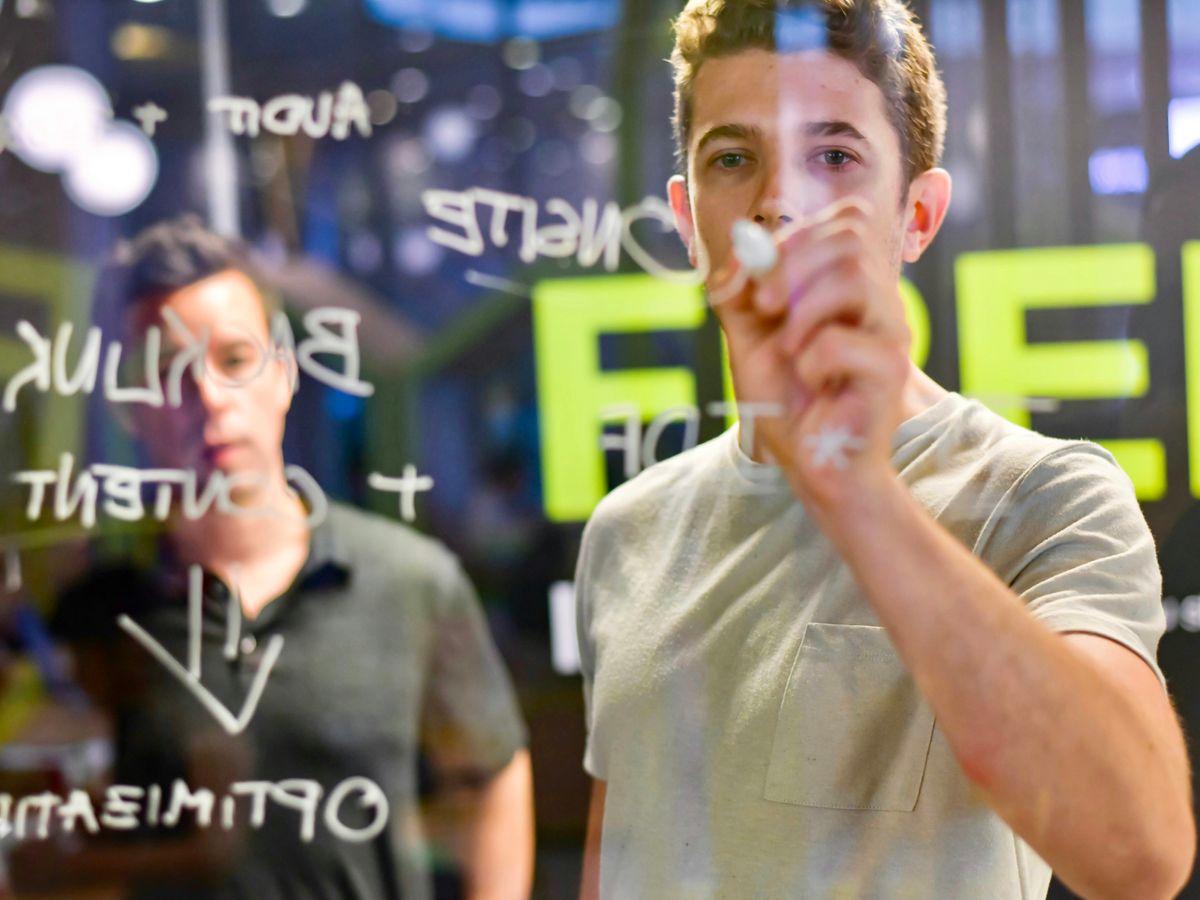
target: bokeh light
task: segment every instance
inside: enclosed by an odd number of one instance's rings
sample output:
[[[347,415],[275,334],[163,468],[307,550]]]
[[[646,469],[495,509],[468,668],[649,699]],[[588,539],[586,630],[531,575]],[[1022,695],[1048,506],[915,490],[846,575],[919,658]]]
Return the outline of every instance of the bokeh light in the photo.
[[[158,156],[152,143],[138,127],[126,122],[116,122],[111,125],[100,138],[90,145],[87,153],[76,158],[64,177],[64,186],[70,198],[83,209],[101,216],[117,216],[136,208],[145,200],[154,186],[159,170]]]

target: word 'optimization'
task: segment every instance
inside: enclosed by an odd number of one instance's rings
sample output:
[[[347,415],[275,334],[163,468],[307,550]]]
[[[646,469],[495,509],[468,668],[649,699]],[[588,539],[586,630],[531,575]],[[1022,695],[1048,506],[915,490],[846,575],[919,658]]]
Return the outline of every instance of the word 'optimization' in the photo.
[[[298,813],[298,832],[303,843],[313,841],[319,823],[338,840],[351,843],[369,842],[386,828],[390,808],[384,791],[366,777],[352,777],[341,782],[326,794],[320,783],[307,779],[232,782],[226,794],[218,798],[209,788],[193,789],[178,779],[167,790],[160,786],[109,785],[99,800],[83,790],[72,790],[66,798],[48,791],[16,798],[0,792],[0,838],[10,834],[19,840],[30,838],[43,840],[58,832],[73,833],[79,828],[93,835],[103,830],[169,829],[178,826],[185,815],[201,829],[217,826],[229,831],[243,824],[256,830],[265,824],[269,805]]]

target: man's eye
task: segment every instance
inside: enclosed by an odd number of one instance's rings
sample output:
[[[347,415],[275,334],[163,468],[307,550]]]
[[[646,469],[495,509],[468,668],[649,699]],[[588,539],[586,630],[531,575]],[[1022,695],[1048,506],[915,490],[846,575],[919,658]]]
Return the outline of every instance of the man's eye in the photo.
[[[831,168],[836,169],[843,169],[855,160],[848,152],[840,150],[826,150],[821,153],[821,158],[824,163]]]
[[[736,152],[728,152],[718,155],[714,160],[714,164],[720,168],[727,169],[732,169],[739,168],[746,163],[746,158],[744,154]]]

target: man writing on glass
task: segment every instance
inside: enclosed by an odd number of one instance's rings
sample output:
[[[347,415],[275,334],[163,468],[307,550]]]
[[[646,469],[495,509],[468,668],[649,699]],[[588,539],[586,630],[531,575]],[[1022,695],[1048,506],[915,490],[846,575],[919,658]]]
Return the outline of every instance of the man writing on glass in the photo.
[[[1020,428],[925,376],[914,364],[898,286],[902,265],[919,259],[939,230],[951,198],[950,176],[938,166],[945,133],[945,94],[930,47],[911,14],[899,0],[838,0],[801,4],[754,0],[691,0],[675,24],[676,133],[683,171],[668,185],[678,229],[707,286],[727,341],[742,422],[724,435],[646,471],[602,501],[585,532],[576,579],[589,733],[584,766],[595,779],[583,889],[584,896],[1045,897],[1052,871],[1087,897],[1170,897],[1187,881],[1196,845],[1186,752],[1154,653],[1164,625],[1154,545],[1129,481],[1106,451],[1088,442],[1054,440]]]

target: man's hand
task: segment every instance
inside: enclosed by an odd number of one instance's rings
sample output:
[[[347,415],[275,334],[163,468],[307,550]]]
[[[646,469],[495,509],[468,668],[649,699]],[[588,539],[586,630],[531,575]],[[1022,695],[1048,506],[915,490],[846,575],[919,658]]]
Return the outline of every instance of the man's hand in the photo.
[[[888,269],[887,248],[869,245],[866,224],[870,211],[862,200],[846,199],[831,206],[812,220],[794,223],[776,234],[779,262],[770,272],[751,280],[716,307],[728,340],[738,402],[774,405],[780,413],[758,417],[755,428],[759,441],[784,469],[796,493],[807,504],[829,510],[856,490],[866,489],[891,473],[891,440],[903,418],[902,401],[910,366],[908,354],[911,338],[904,316],[895,272]],[[725,283],[744,277],[737,263]]]

